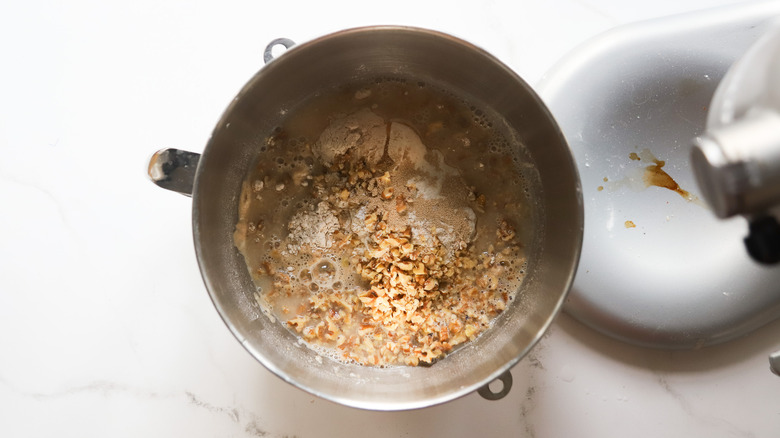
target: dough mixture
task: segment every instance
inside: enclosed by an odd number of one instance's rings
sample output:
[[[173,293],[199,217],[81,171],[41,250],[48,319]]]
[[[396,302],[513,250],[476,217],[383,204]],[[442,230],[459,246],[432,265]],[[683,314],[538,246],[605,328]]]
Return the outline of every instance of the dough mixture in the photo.
[[[246,257],[250,245],[263,247],[267,253],[257,264],[246,258],[259,286],[256,298],[260,306],[321,352],[338,360],[376,366],[430,364],[486,330],[513,298],[522,281],[525,261],[517,226],[517,203],[489,199],[467,184],[461,172],[447,163],[441,150],[427,147],[412,124],[380,116],[369,103],[359,105],[370,89],[355,93],[355,110],[328,118],[328,122],[315,141],[294,140],[300,153],[290,159],[290,171],[253,177],[243,185],[241,218],[236,231],[236,244]],[[251,205],[270,201],[286,203],[287,216],[270,231],[269,219],[252,220]],[[269,138],[268,148],[291,142],[285,134]],[[426,124],[428,134],[445,128],[434,121]],[[453,136],[464,147],[469,148],[467,136]],[[278,201],[281,192],[292,191],[292,197]]]

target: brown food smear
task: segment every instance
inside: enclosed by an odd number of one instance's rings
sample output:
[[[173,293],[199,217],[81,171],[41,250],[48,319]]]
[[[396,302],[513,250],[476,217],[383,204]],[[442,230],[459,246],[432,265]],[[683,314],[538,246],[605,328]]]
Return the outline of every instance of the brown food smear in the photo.
[[[659,160],[654,158],[653,160],[654,164],[647,166],[643,176],[643,180],[647,186],[655,186],[668,189],[677,193],[685,199],[689,201],[693,201],[694,197],[687,191],[681,188],[679,185],[663,168],[665,161]]]
[[[678,194],[686,200],[704,206],[697,197],[681,187],[664,169],[666,162],[657,158],[651,153],[649,149],[646,148],[638,153],[634,152],[629,153],[628,157],[633,161],[651,161],[654,163],[645,167],[641,175],[641,179],[644,187],[639,188],[634,184],[631,183],[634,178],[628,177],[612,183],[607,187],[613,189],[619,186],[628,185],[633,187],[637,190],[653,186],[668,189]],[[598,186],[597,191],[604,191],[604,186]],[[608,178],[604,176],[603,181],[608,183]]]

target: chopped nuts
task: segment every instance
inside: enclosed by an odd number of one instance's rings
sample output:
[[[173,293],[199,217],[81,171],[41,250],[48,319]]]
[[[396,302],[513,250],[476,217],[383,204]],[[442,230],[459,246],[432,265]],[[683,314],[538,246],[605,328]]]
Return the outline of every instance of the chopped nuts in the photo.
[[[499,226],[496,232],[498,238],[505,242],[512,240],[515,236],[515,229],[504,219],[499,222]]]
[[[413,269],[414,265],[411,261],[403,261],[397,263],[396,266],[405,271],[409,271]]]
[[[267,257],[254,272],[255,276],[267,278],[272,285],[255,294],[259,305],[274,308],[276,316],[305,341],[328,348],[344,360],[370,366],[430,364],[442,358],[456,347],[476,337],[489,328],[492,320],[505,309],[510,299],[507,286],[515,285],[523,277],[510,264],[522,265],[523,258],[513,223],[507,217],[490,223],[489,232],[482,234],[494,244],[477,250],[470,239],[429,223],[423,228],[413,219],[424,210],[422,196],[424,186],[420,183],[420,191],[413,180],[380,164],[354,163],[347,159],[336,159],[323,174],[315,175],[299,160],[292,174],[279,179],[252,180],[246,186],[254,195],[263,190],[311,193],[314,202],[307,201],[309,206],[324,203],[335,212],[339,222],[338,231],[328,232],[329,250],[311,250],[311,264],[308,268],[289,269],[284,248],[276,241],[268,248]],[[488,204],[487,196],[464,184],[463,205],[482,213]],[[273,232],[272,222],[249,222],[246,228],[255,236]],[[334,272],[325,281],[318,260],[329,260]],[[434,134],[443,129],[438,122],[429,125],[429,133]],[[281,136],[274,143],[280,150],[285,143]]]
[[[394,190],[393,187],[388,187],[384,189],[382,193],[382,198],[386,200],[392,199]]]
[[[403,195],[400,195],[396,197],[396,212],[400,214],[401,213],[405,212],[407,208],[407,205]]]

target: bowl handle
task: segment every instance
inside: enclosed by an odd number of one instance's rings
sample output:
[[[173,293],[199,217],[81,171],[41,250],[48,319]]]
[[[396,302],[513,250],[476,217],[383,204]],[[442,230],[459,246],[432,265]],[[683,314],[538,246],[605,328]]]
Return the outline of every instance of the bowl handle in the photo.
[[[288,49],[295,45],[295,42],[287,38],[278,38],[271,41],[266,47],[264,51],[264,63],[267,64],[275,58],[272,52],[273,48],[279,45],[281,45]]]
[[[490,383],[481,387],[477,391],[479,395],[488,400],[498,400],[504,398],[509,392],[512,386],[512,377],[510,371],[506,371],[497,378],[497,379]],[[502,386],[499,391],[494,391],[490,388],[490,384],[499,380],[502,384]]]
[[[779,376],[780,376],[780,350],[773,353],[769,356],[770,368],[773,373]]]
[[[191,196],[192,192],[196,169],[200,158],[200,154],[177,149],[162,149],[154,154],[150,160],[148,168],[148,174],[151,180],[160,187],[180,193],[187,196]]]

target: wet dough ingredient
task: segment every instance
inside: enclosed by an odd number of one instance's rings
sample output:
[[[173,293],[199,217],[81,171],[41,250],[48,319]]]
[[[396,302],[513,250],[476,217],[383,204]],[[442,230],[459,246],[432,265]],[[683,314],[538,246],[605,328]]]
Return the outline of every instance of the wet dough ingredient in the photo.
[[[414,129],[404,123],[385,120],[367,108],[332,119],[311,148],[312,159],[323,171],[297,178],[306,199],[286,223],[286,236],[278,238],[268,261],[252,268],[258,276],[273,278],[272,285],[261,292],[258,301],[314,347],[339,360],[377,366],[430,364],[489,328],[497,315],[505,309],[522,277],[523,254],[513,221],[502,217],[483,227],[493,232],[480,238],[489,242],[478,251],[475,242],[478,217],[488,200],[466,184],[458,170],[446,164],[441,152],[426,147]],[[275,186],[275,180],[245,185],[245,192]]]
[[[349,152],[354,156],[363,158],[370,164],[376,164],[382,157],[386,140],[386,124],[384,120],[376,115],[368,109],[364,109],[353,114],[347,115],[336,120],[328,126],[315,144],[314,152],[325,166],[331,166],[336,158]]]
[[[297,254],[302,244],[306,245],[315,250],[328,250],[333,244],[333,236],[335,232],[339,230],[340,224],[335,212],[327,202],[320,202],[315,210],[310,211],[306,210],[299,211],[290,221],[288,227],[290,244],[287,246],[291,254]]]

